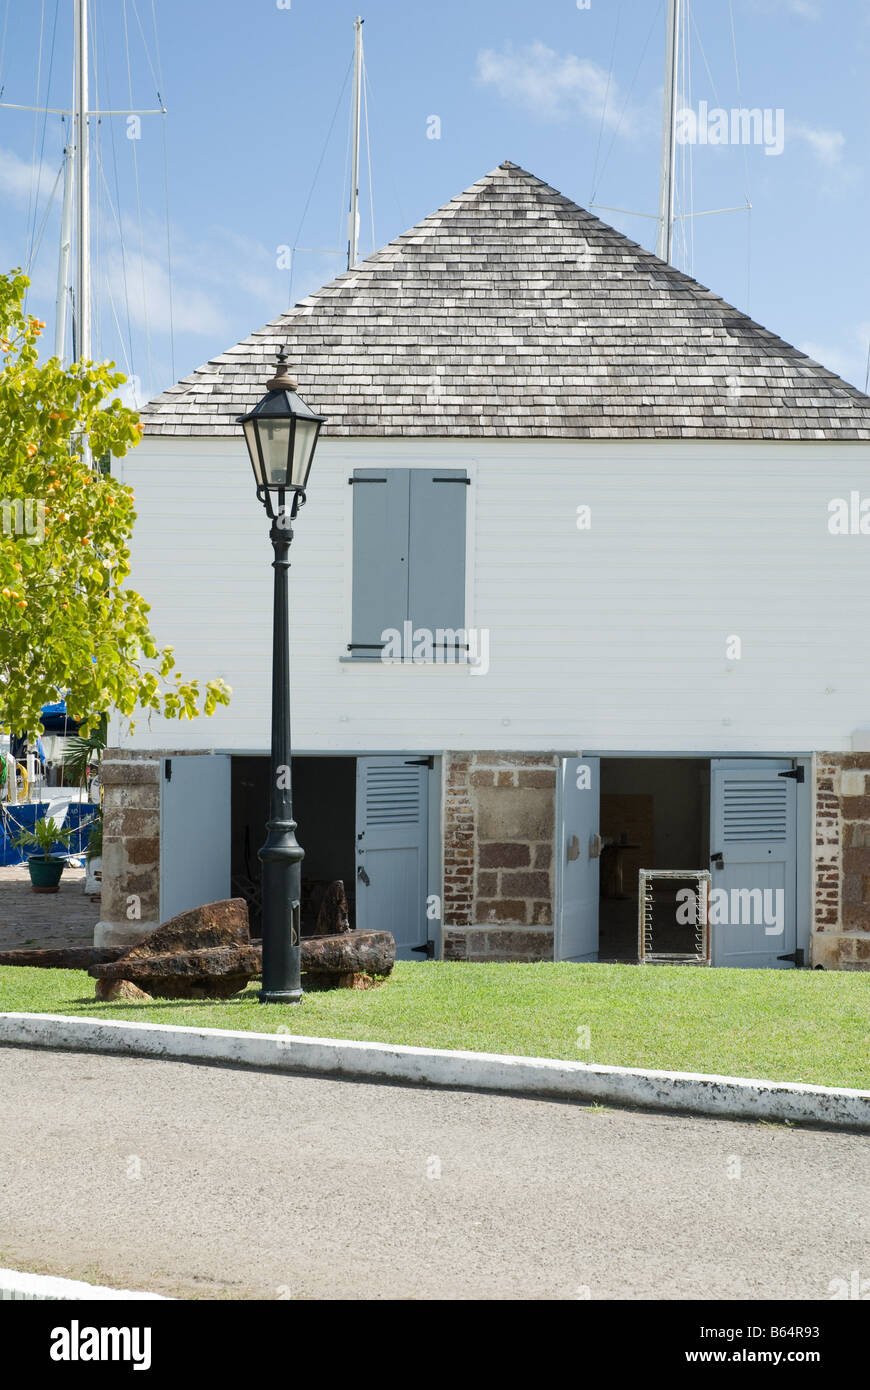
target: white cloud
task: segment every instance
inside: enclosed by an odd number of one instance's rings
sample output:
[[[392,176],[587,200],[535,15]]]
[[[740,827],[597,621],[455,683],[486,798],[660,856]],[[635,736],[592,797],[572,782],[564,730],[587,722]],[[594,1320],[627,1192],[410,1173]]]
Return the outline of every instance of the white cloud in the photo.
[[[623,115],[624,100],[612,76],[608,84],[608,72],[594,62],[571,53],[560,54],[540,41],[516,50],[509,44],[502,51],[482,50],[477,57],[478,79],[482,84],[493,87],[504,99],[516,102],[545,120],[568,121],[579,115],[605,122],[611,128],[619,127],[624,134],[632,134],[643,121],[637,109],[626,108]]]
[[[0,147],[0,192],[17,202],[26,204],[39,185],[41,203],[50,193],[57,177],[58,169],[52,169],[44,163],[41,168],[21,158],[12,151]]]
[[[814,0],[751,0],[751,6],[754,10],[768,13],[785,11],[807,20],[814,21],[820,20],[822,16],[821,4]]]
[[[119,251],[115,250],[106,260],[104,266],[105,279],[122,323],[128,307],[131,322],[138,328],[148,328],[151,333],[168,333],[172,321],[175,333],[188,333],[219,339],[227,330],[227,320],[217,301],[217,296],[180,278],[173,272],[171,298],[169,278],[165,266],[152,257],[126,254],[126,271]]]
[[[845,337],[845,341],[835,345],[826,345],[814,340],[802,342],[798,345],[800,350],[839,376],[863,390],[867,370],[868,348],[870,344],[870,320],[855,326]]]
[[[830,166],[842,164],[846,138],[843,132],[813,127],[803,122],[788,120],[787,125],[787,135],[805,141],[820,162]]]

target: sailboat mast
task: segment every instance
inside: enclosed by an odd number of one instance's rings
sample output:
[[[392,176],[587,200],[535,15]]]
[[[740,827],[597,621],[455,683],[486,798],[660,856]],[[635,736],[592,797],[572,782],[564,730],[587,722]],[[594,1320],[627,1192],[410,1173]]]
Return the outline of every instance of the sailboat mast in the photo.
[[[680,0],[669,0],[667,23],[666,69],[664,96],[658,243],[657,252],[659,258],[669,263],[672,259],[676,172],[676,131],[679,76],[679,57],[678,50],[681,9]]]
[[[362,61],[363,47],[362,34],[363,18],[357,17],[355,21],[354,80],[352,127],[352,160],[348,252],[348,270],[356,265],[358,260],[359,226],[359,197],[362,73]]]
[[[58,267],[55,332],[55,355],[64,363],[66,348],[66,324],[69,305],[70,271],[73,231],[74,152],[73,135],[64,150],[64,172],[60,251]]]
[[[75,0],[75,100],[74,119],[75,143],[78,159],[78,177],[76,183],[77,264],[75,309],[76,317],[76,354],[79,361],[91,358],[91,290],[90,267],[90,180],[88,130],[88,28],[87,0]]]

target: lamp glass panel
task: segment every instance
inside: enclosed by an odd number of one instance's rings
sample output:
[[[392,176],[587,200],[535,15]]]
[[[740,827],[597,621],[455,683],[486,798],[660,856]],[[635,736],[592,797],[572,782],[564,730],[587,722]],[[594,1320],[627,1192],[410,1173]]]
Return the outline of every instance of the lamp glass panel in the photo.
[[[288,459],[291,437],[292,421],[288,419],[270,419],[261,417],[256,421],[265,468],[264,486],[277,488],[288,484]]]
[[[293,454],[294,452],[291,481],[291,486],[304,489],[306,485],[318,432],[318,422],[304,419],[297,419]]]
[[[257,485],[261,487],[265,484],[262,467],[259,456],[257,426],[255,421],[249,420],[244,422],[243,427],[246,441]]]

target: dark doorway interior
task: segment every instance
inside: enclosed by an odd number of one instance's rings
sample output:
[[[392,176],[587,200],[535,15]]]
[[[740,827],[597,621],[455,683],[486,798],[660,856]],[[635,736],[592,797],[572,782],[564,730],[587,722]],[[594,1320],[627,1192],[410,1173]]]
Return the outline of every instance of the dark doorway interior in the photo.
[[[604,842],[600,866],[599,951],[600,961],[633,961],[637,960],[638,874],[640,869],[709,869],[709,761],[700,759],[606,758],[601,761],[601,795],[600,832]],[[668,885],[665,891],[674,894],[674,885]]]
[[[302,866],[302,932],[312,933],[323,884],[343,879],[353,925],[355,856],[356,758],[299,756],[293,762],[293,802],[299,840],[306,854]],[[264,840],[269,806],[269,758],[263,757],[233,757],[232,776],[232,892],[248,901],[251,932],[256,937],[261,931],[260,874],[259,849]]]

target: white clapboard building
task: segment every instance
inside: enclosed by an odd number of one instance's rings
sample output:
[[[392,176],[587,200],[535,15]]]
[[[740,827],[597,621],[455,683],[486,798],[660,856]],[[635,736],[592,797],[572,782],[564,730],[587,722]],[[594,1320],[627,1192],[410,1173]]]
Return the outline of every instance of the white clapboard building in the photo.
[[[506,162],[403,236],[172,387],[146,408],[144,442],[116,467],[137,497],[132,581],[150,602],[156,638],[173,644],[186,677],[224,677],[234,690],[230,707],[186,725],[142,718],[132,735],[117,727],[107,761],[102,943],[131,940],[185,907],[241,893],[256,911],[268,782],[272,552],[237,418],[262,395],[284,344],[305,400],[327,417],[291,553],[294,798],[307,885],[345,880],[359,926],[391,929],[405,959],[634,959],[639,870],[711,872],[710,944],[714,966],[870,968],[870,514],[870,398],[517,166]],[[681,950],[672,879],[654,891],[659,945]]]

